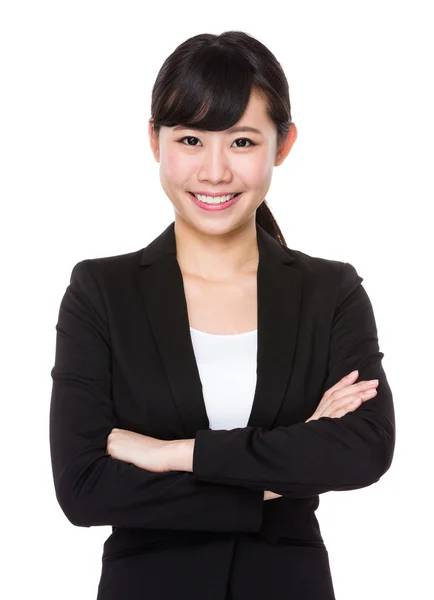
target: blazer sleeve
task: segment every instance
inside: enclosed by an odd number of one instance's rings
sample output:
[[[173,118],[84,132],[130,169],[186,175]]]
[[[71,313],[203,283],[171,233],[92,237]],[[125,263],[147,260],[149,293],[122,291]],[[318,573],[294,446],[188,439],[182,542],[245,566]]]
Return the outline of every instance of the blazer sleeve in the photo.
[[[384,355],[379,349],[376,324],[371,302],[354,267],[348,263],[342,263],[339,289],[330,338],[328,372],[322,394],[353,370],[359,369],[358,381],[378,379],[377,395],[360,405],[358,409],[339,418],[323,417],[317,420],[278,427],[268,430],[258,427],[249,427],[230,430],[199,430],[196,435],[193,458],[193,473],[203,481],[243,487],[252,490],[267,489],[291,498],[309,497],[330,491],[351,490],[368,486],[378,481],[391,465],[395,443],[395,423],[392,393],[381,362]]]
[[[90,269],[89,258],[75,265],[72,271],[70,283],[61,301],[56,329],[55,363],[51,373],[53,379],[50,409],[49,433],[52,470],[57,501],[69,521],[76,526],[106,525],[156,529],[226,532],[258,532],[262,524],[263,492],[199,481],[193,473],[171,471],[164,473],[151,472],[124,461],[115,459],[106,453],[107,436],[117,424],[112,406],[111,389],[111,350],[107,320],[97,282]]]

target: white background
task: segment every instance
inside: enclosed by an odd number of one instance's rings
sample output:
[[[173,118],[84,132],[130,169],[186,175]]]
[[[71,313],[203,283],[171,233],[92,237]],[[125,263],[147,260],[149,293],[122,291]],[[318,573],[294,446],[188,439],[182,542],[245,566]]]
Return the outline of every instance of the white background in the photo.
[[[83,259],[125,253],[143,248],[174,219],[173,207],[162,189],[147,135],[152,85],[164,60],[182,41],[194,35],[240,29],[263,41],[281,62],[289,82],[293,117],[299,136],[284,164],[276,169],[267,199],[290,247],[317,256],[350,262],[362,277],[375,311],[384,367],[394,395],[397,428],[396,449],[392,467],[377,484],[360,490],[322,494],[317,514],[329,553],[337,600],[433,597],[432,566],[433,552],[432,497],[428,492],[432,479],[434,454],[432,449],[433,389],[429,376],[433,371],[432,222],[428,216],[433,205],[433,36],[428,1],[271,1],[258,5],[230,2],[149,3],[136,1],[11,1],[0,4],[0,93],[2,296],[2,537],[2,581],[8,600],[35,597],[94,600],[100,575],[102,544],[111,532],[111,527],[75,528],[63,514],[55,498],[49,452],[48,421],[58,308],[74,264]]]

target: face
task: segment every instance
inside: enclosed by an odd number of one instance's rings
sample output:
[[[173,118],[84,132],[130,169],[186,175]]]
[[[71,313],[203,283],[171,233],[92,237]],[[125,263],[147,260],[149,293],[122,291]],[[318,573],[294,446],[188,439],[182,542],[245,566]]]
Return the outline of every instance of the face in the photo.
[[[277,148],[277,133],[274,123],[267,117],[265,100],[253,92],[243,115],[233,128],[217,132],[162,126],[158,134],[153,132],[149,122],[149,136],[154,157],[160,164],[160,181],[175,210],[176,220],[181,219],[195,229],[212,234],[225,233],[248,223],[254,224],[256,210],[265,198],[271,183],[273,167],[281,164],[295,141],[297,133],[293,123],[285,142]],[[215,210],[216,204],[212,205],[213,210],[206,209],[209,205],[198,205],[190,193],[219,195],[240,194],[233,202],[221,205],[219,210]],[[252,131],[248,128],[254,128],[259,131]]]

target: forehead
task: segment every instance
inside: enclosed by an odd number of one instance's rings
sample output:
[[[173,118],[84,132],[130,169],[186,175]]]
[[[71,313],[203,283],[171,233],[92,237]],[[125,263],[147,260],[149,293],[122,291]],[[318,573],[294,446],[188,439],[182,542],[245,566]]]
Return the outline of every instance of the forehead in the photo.
[[[255,116],[259,118],[268,118],[266,113],[267,107],[266,99],[253,90],[250,95],[249,101],[247,105],[243,116]]]
[[[267,114],[267,104],[265,99],[254,91],[252,91],[249,101],[243,114],[239,122],[240,123],[246,124],[258,127],[262,131],[266,132],[274,127],[274,124]]]

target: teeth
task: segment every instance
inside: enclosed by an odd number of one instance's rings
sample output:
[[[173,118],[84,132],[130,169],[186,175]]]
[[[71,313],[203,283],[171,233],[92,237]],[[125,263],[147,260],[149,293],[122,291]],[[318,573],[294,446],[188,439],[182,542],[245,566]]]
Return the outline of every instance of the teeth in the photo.
[[[212,204],[217,204],[228,201],[238,194],[232,194],[223,196],[213,197],[206,196],[198,194],[192,194],[201,201],[205,203]]]

